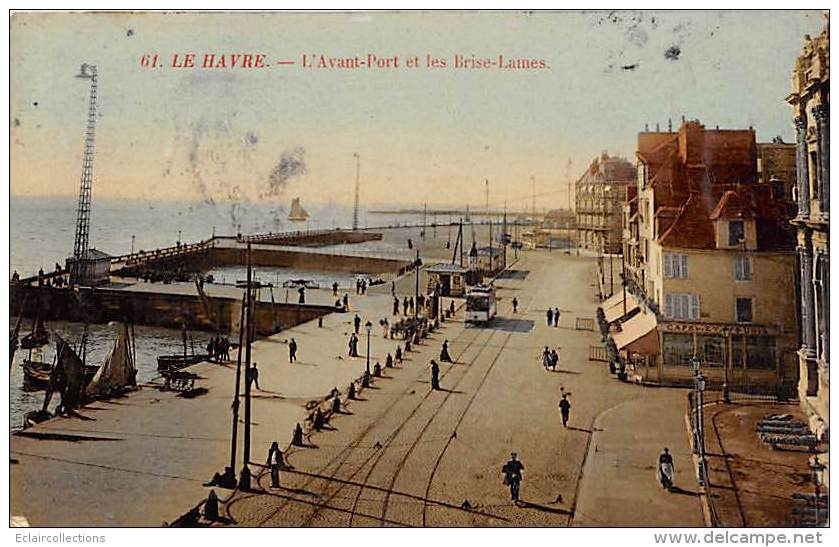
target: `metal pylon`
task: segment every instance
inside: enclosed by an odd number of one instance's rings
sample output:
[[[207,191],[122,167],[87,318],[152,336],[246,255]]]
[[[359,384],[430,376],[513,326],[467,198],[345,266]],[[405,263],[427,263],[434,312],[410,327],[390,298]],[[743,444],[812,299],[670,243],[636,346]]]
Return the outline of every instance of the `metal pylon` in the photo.
[[[84,152],[77,215],[73,257],[70,274],[70,284],[74,285],[84,281],[86,277],[86,266],[85,261],[88,256],[93,174],[93,163],[95,148],[95,132],[97,89],[97,71],[94,65],[82,64],[80,73],[76,77],[91,80],[87,124],[84,142]]]

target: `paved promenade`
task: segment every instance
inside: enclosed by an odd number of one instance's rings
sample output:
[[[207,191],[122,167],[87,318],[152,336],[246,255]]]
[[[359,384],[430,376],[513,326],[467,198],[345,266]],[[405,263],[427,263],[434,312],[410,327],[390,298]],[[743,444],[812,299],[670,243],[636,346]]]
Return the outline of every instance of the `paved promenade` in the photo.
[[[513,526],[622,525],[696,525],[697,497],[660,491],[651,468],[662,445],[677,449],[677,484],[691,491],[687,458],[680,454],[688,440],[682,422],[682,391],[652,390],[615,381],[602,363],[588,362],[588,347],[599,342],[594,332],[574,329],[576,317],[595,317],[594,259],[531,250],[499,281],[499,316],[488,329],[465,328],[460,314],[419,346],[402,366],[388,371],[321,432],[310,436],[308,447],[291,449],[287,459],[294,469],[282,473],[282,488],[272,489],[264,470],[258,481],[260,492],[237,494],[225,509],[235,524],[250,526]],[[94,404],[81,412],[87,419],[58,418],[11,439],[12,456],[20,462],[11,466],[12,514],[25,516],[33,525],[119,525],[156,526],[173,520],[207,496],[206,481],[229,461],[234,367],[206,363],[195,367],[209,393],[188,401],[148,387],[126,398]],[[364,370],[366,341],[362,333],[359,359],[347,358],[347,342],[354,313],[374,323],[391,312],[390,284],[372,289],[364,296],[350,295],[351,313],[327,315],[321,329],[314,320],[255,343],[254,360],[259,363],[261,390],[254,393],[252,462],[264,463],[271,440],[287,447],[293,426],[305,417],[305,404],[337,387],[342,390]],[[501,480],[501,467],[514,450],[525,465],[520,505],[513,505]],[[441,364],[442,391],[431,391],[429,365],[446,338],[456,364]],[[373,328],[370,359],[380,361],[397,346]],[[543,346],[560,347],[561,362],[556,372],[545,372],[539,361]],[[562,427],[557,406],[561,392],[569,393],[572,406],[569,428]],[[563,316],[558,328],[545,326],[546,306],[560,307]],[[299,363],[288,364],[287,341],[293,336],[299,344]],[[408,275],[397,282],[398,295],[413,294],[414,278]],[[310,291],[311,301],[332,300],[330,291]],[[670,505],[677,509],[665,520],[656,508]],[[615,509],[614,497],[628,505],[625,511]],[[619,489],[600,475],[621,479]],[[512,314],[511,298],[519,300],[519,313]]]

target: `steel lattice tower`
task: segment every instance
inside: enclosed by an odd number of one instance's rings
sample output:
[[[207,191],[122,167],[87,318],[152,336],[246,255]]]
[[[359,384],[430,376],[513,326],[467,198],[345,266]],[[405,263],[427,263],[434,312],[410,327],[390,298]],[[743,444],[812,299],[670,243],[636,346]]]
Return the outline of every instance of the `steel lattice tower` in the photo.
[[[84,281],[86,277],[86,260],[88,256],[93,174],[93,164],[95,148],[95,134],[97,87],[97,71],[95,66],[82,63],[80,72],[76,77],[91,80],[87,124],[84,142],[84,151],[78,205],[73,256],[70,271],[70,282],[73,286]]]
[[[355,186],[355,197],[354,201],[353,222],[352,227],[354,231],[358,229],[359,200],[360,171],[360,157],[357,152],[353,154],[356,159],[357,167]]]

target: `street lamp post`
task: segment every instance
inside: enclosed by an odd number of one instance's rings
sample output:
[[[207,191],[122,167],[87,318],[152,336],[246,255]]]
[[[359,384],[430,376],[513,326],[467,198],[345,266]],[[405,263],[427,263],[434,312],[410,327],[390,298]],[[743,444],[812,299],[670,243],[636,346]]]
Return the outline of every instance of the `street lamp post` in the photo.
[[[366,332],[367,336],[367,340],[366,363],[366,371],[369,376],[370,372],[370,336],[372,328],[372,323],[368,320],[365,325]]]
[[[704,391],[706,386],[704,377],[701,372],[699,359],[694,355],[691,359],[694,373],[695,403],[695,450],[698,451],[699,464],[697,474],[698,483],[702,486],[706,486],[707,472],[705,453],[704,434],[704,421],[703,398]]]
[[[135,235],[132,235],[131,238],[131,250],[130,254],[134,255],[135,243]]]
[[[826,467],[820,462],[817,454],[811,458],[809,463],[811,471],[811,477],[813,481],[815,490],[815,509],[814,522],[815,526],[821,526],[820,509],[821,499],[821,488],[823,484],[824,474]]]

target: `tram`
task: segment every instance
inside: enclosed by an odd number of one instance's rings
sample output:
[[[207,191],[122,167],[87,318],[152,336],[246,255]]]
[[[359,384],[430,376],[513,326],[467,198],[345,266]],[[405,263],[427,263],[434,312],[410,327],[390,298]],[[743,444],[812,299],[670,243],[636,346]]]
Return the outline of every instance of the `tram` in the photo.
[[[494,285],[485,286],[479,285],[473,287],[467,292],[466,301],[465,322],[468,324],[485,324],[491,320],[496,314],[496,293]]]

